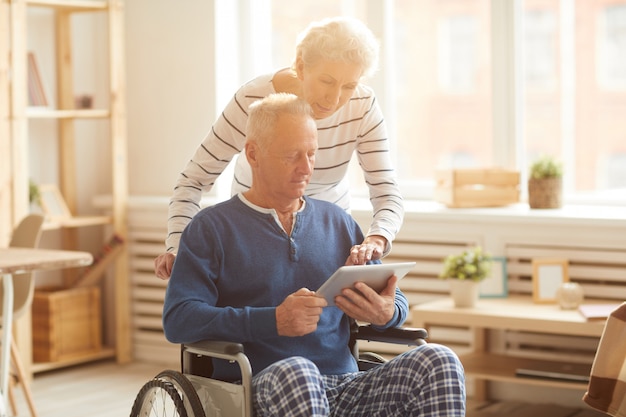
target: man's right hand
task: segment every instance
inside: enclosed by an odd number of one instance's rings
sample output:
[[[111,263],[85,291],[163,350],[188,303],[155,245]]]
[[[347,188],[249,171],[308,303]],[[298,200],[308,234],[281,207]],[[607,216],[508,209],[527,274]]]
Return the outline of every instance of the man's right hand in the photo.
[[[303,288],[288,296],[276,309],[276,314],[277,330],[279,335],[291,337],[302,336],[314,332],[317,328],[320,316],[327,303],[324,298],[316,296],[315,292]]]
[[[174,254],[168,252],[160,255],[154,260],[155,272],[156,276],[161,279],[166,280],[170,278],[171,273],[175,258]]]

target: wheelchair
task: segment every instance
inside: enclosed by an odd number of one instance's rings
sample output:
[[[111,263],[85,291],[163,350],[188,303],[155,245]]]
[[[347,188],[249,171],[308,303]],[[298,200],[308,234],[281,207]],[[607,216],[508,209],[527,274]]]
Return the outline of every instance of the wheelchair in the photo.
[[[250,363],[244,352],[243,344],[221,341],[203,341],[181,346],[181,371],[165,370],[161,372],[143,386],[137,395],[133,405],[130,417],[238,417],[253,417],[251,384],[252,372]],[[428,334],[424,328],[394,328],[383,331],[374,330],[370,325],[359,325],[353,322],[351,327],[350,348],[359,365],[359,370],[366,371],[387,361],[382,356],[372,352],[359,352],[357,340],[362,340],[414,346],[425,345]],[[241,374],[241,381],[235,382],[222,381],[211,378],[213,359],[224,359],[238,364]]]

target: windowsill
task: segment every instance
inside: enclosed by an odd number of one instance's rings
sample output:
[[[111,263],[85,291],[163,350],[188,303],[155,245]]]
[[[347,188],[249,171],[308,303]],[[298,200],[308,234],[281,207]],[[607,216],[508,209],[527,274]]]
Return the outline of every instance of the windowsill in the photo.
[[[491,223],[523,223],[561,225],[581,225],[605,227],[626,227],[626,210],[620,206],[586,205],[567,204],[558,209],[530,209],[526,203],[522,203],[500,207],[470,208],[449,208],[440,203],[424,200],[405,200],[405,223],[411,219],[420,220],[444,220],[454,222],[464,222],[487,221]],[[166,210],[169,203],[169,197],[163,196],[136,196],[130,196],[128,203],[130,208],[140,207],[144,209]],[[369,200],[364,198],[354,198],[352,202],[352,211],[355,216],[371,216],[371,206]],[[110,196],[100,196],[93,201],[95,206],[101,208],[110,206]],[[201,203],[202,208],[220,201],[213,198],[204,198]]]
[[[535,224],[548,223],[555,225],[579,225],[614,227],[621,227],[626,226],[626,211],[623,207],[613,206],[566,205],[558,209],[530,209],[528,204],[522,203],[500,207],[468,208],[449,208],[442,204],[432,201],[405,200],[405,221],[412,219],[426,220],[424,219],[442,220],[458,222],[479,221],[484,220],[492,223],[497,222],[508,223],[512,222],[521,223],[531,223]],[[368,199],[353,199],[353,212],[371,212],[371,206]]]

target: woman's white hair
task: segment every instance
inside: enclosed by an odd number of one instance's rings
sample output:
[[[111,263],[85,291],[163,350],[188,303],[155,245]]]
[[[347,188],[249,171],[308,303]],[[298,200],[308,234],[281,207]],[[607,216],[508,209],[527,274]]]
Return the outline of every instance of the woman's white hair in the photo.
[[[260,148],[264,148],[267,141],[275,134],[275,127],[279,116],[287,114],[287,115],[308,117],[314,120],[313,112],[309,103],[305,100],[293,94],[285,93],[275,93],[269,95],[262,99],[256,101],[249,106],[248,117],[246,129],[247,140],[256,141]]]
[[[305,66],[311,66],[323,61],[332,61],[356,64],[362,67],[362,75],[369,78],[378,68],[379,43],[370,29],[358,19],[350,17],[334,17],[311,23],[299,36],[296,48],[296,58],[300,57]]]

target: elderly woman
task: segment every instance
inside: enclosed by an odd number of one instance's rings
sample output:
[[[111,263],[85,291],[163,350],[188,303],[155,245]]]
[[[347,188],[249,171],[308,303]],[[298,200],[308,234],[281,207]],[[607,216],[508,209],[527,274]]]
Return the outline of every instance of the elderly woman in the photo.
[[[403,220],[404,208],[389,154],[389,142],[385,121],[374,92],[360,82],[376,70],[378,59],[378,43],[370,30],[360,21],[352,18],[340,17],[312,23],[301,36],[296,49],[296,56],[292,67],[257,77],[241,87],[226,107],[179,177],[169,206],[168,235],[166,241],[166,252],[155,259],[155,272],[158,277],[167,279],[170,275],[182,231],[200,208],[199,203],[203,192],[208,192],[233,157],[241,153],[246,141],[245,128],[250,104],[270,94],[278,92],[291,93],[305,99],[312,106],[318,130],[319,149],[316,155],[315,169],[306,191],[307,196],[336,203],[347,211],[350,206],[350,188],[346,175],[349,163],[355,150],[368,187],[374,215],[370,228],[362,244],[354,246],[349,255],[353,264],[361,264],[387,254]],[[249,189],[251,182],[250,168],[245,158],[237,158],[231,194]]]

